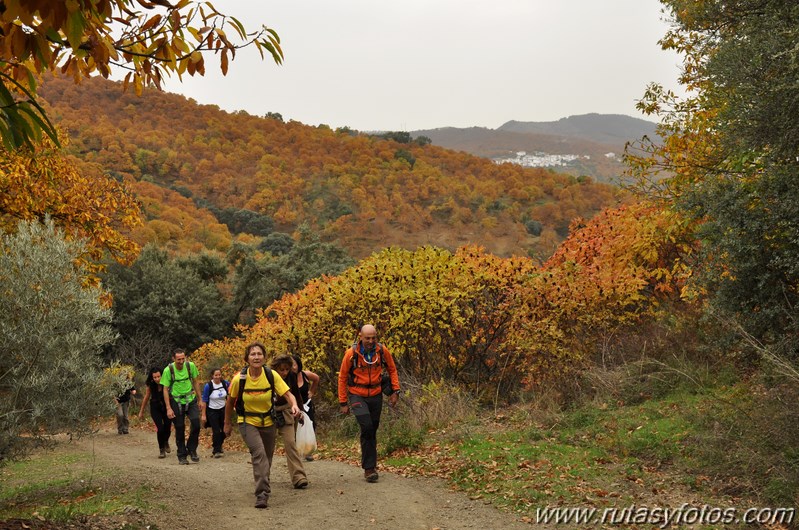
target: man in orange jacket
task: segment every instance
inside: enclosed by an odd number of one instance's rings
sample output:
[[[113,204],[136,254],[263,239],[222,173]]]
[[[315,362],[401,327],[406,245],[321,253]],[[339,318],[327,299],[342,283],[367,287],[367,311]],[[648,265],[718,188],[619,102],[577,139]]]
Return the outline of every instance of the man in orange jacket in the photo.
[[[389,393],[389,405],[395,407],[399,396],[400,386],[396,366],[392,357],[385,346],[377,342],[375,326],[368,324],[361,328],[358,341],[345,351],[339,374],[338,393],[342,415],[352,411],[360,427],[361,462],[365,478],[369,483],[378,481],[377,464],[377,446],[376,433],[379,426],[383,399],[382,380],[385,369],[390,380],[390,386],[386,385],[386,393]]]

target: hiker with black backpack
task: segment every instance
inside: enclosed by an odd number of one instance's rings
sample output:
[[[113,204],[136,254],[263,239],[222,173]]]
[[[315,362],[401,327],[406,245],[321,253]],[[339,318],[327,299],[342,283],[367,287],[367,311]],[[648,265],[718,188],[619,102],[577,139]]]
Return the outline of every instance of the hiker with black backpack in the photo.
[[[161,370],[155,367],[150,369],[149,373],[146,380],[146,389],[145,393],[138,416],[140,421],[143,420],[145,408],[149,401],[150,407],[150,413],[157,430],[157,440],[159,448],[159,458],[166,458],[166,453],[171,452],[169,445],[169,440],[171,432],[171,420],[167,417],[166,404],[164,396],[163,387],[161,383]]]
[[[278,413],[276,417],[279,436],[282,440],[290,478],[295,489],[306,489],[309,484],[302,460],[295,442],[297,423],[289,412],[290,405],[284,394],[276,401],[275,406]],[[291,373],[293,361],[292,357],[286,354],[282,354],[275,357],[270,364],[271,368],[285,381],[296,401],[299,393],[296,382]]]
[[[201,425],[212,428],[212,458],[219,458],[223,456],[224,452],[222,446],[225,438],[224,427],[225,407],[228,394],[229,382],[223,379],[221,369],[217,368],[213,368],[210,372],[211,376],[209,382],[205,384],[202,393],[202,400],[203,405],[201,413]]]
[[[172,420],[175,430],[175,438],[177,449],[177,456],[179,464],[188,465],[188,456],[196,464],[200,459],[196,451],[199,444],[200,422],[199,396],[201,392],[198,380],[199,373],[195,364],[187,360],[185,350],[177,349],[173,355],[173,361],[162,372],[161,382],[163,386],[168,418]],[[188,442],[185,436],[185,419],[189,418],[190,428]]]
[[[296,381],[297,389],[295,396],[298,400],[298,405],[305,411],[312,423],[314,433],[316,432],[317,420],[315,413],[315,405],[313,399],[318,393],[320,379],[319,375],[309,370],[303,369],[302,359],[295,354],[291,356],[293,360],[292,370],[290,376]],[[309,454],[305,456],[305,461],[314,461],[313,455]],[[292,392],[294,392],[294,388],[291,384],[292,388]]]
[[[129,434],[129,416],[128,414],[131,397],[137,393],[134,386],[132,369],[126,369],[124,374],[125,376],[124,390],[115,397],[116,409],[116,418],[118,434],[123,435]]]
[[[377,482],[379,476],[377,470],[377,444],[376,433],[379,426],[383,401],[383,393],[389,394],[389,405],[393,407],[397,404],[400,386],[396,365],[391,355],[385,346],[377,342],[375,326],[367,324],[360,329],[358,341],[345,351],[340,369],[338,381],[338,396],[342,414],[353,413],[360,428],[361,465],[364,470],[364,477],[369,482]]]
[[[266,347],[258,341],[246,346],[244,359],[247,364],[238,375],[231,380],[225,412],[224,432],[228,436],[232,430],[232,414],[235,409],[240,434],[250,450],[253,473],[255,484],[256,508],[267,509],[270,492],[270,473],[277,431],[275,425],[276,411],[274,406],[278,396],[285,396],[289,404],[290,413],[295,419],[301,414],[295,399],[285,381],[275,372],[265,365],[266,359]]]

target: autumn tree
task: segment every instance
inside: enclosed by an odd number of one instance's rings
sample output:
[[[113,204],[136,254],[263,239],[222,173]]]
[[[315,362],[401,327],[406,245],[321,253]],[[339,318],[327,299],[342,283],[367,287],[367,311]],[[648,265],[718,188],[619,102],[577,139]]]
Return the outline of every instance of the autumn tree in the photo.
[[[334,277],[328,276],[313,280],[297,293],[289,293],[257,313],[258,320],[253,326],[240,328],[241,337],[204,345],[197,354],[198,361],[225,358],[229,360],[227,369],[234,369],[240,364],[241,350],[248,340],[262,340],[271,351],[296,353],[302,356],[305,364],[326,377],[329,389],[335,387],[335,376],[344,350],[356,338],[358,323],[373,322],[380,331],[380,339],[393,353],[401,369],[421,381],[444,379],[468,386],[476,395],[493,400],[499,387],[506,391],[519,383],[510,375],[517,372],[525,359],[512,351],[513,344],[508,338],[515,302],[513,290],[533,269],[532,261],[526,258],[498,258],[476,247],[464,247],[455,253],[432,247],[422,247],[413,252],[397,248],[384,249]]]
[[[38,143],[42,130],[55,141],[57,133],[37,101],[36,74],[57,70],[78,80],[98,74],[108,79],[114,67],[126,71],[125,86],[132,85],[137,94],[141,94],[146,85],[160,88],[164,75],[205,75],[205,54],[212,53],[218,56],[223,74],[227,72],[229,63],[243,46],[253,45],[263,57],[267,52],[277,64],[283,59],[278,34],[264,26],[250,33],[240,21],[217,11],[210,2],[153,0],[3,0],[0,5],[0,134],[6,149]]]
[[[668,311],[672,311],[689,295],[687,283],[692,271],[688,263],[696,250],[691,221],[678,214],[653,203],[643,202],[604,211],[589,221],[575,220],[570,235],[547,262],[517,289],[518,309],[514,317],[514,340],[526,359],[523,370],[525,380],[530,383],[559,378],[583,366],[615,335],[631,334],[636,328]]]
[[[627,150],[633,174],[656,185],[649,188],[700,223],[697,234],[704,241],[701,276],[716,311],[741,323],[746,331],[769,343],[779,343],[799,332],[799,248],[795,234],[799,232],[799,205],[795,191],[799,174],[799,135],[796,129],[799,68],[796,43],[799,39],[799,4],[791,0],[715,0],[699,2],[684,0],[661,0],[673,15],[674,27],[662,40],[663,47],[683,54],[682,84],[689,90],[687,98],[680,99],[657,85],[650,86],[639,108],[661,117],[660,135],[666,139],[661,145],[645,141],[641,151]],[[669,178],[657,181],[650,178],[660,172]]]
[[[30,151],[16,150],[11,152],[0,150],[0,231],[7,232],[15,230],[19,220],[42,220],[49,216],[69,237],[85,239],[83,261],[89,273],[95,273],[102,268],[99,264],[106,253],[121,263],[132,261],[140,249],[128,236],[128,232],[141,223],[139,204],[124,185],[90,164],[82,164],[74,158],[65,155],[48,139]]]

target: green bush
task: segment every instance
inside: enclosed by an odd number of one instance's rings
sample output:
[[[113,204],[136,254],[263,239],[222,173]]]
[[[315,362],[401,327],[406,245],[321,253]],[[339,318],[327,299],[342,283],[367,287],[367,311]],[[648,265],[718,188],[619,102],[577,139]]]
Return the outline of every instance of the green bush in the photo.
[[[35,446],[49,443],[50,435],[65,432],[79,435],[91,431],[90,420],[113,411],[113,398],[122,387],[121,372],[103,374],[101,352],[115,337],[110,325],[111,311],[99,301],[103,291],[96,287],[83,287],[87,272],[77,259],[84,251],[83,243],[67,241],[48,219],[45,224],[20,222],[16,234],[4,234],[0,243],[0,328],[0,375],[0,465],[26,454]]]
[[[695,441],[697,457],[706,473],[718,477],[726,493],[753,497],[775,506],[792,506],[799,495],[799,390],[793,381],[767,388],[751,382],[730,388],[707,408],[697,412],[696,423],[701,429]]]
[[[410,418],[404,417],[400,417],[393,421],[387,421],[387,415],[385,410],[381,419],[381,425],[378,437],[378,447],[382,455],[389,455],[398,450],[406,449],[409,450],[415,450],[422,446],[425,439],[426,431],[414,425],[414,422]]]

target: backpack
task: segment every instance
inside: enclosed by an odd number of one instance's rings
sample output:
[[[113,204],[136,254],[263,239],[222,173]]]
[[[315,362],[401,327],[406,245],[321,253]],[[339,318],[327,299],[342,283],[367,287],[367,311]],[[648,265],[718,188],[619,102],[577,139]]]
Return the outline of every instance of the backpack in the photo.
[[[381,369],[381,379],[380,386],[383,394],[390,396],[394,391],[391,384],[390,376],[387,371],[388,367],[386,360],[386,353],[387,351],[381,343],[377,343],[375,351],[380,353]],[[350,386],[354,386],[368,388],[376,388],[378,385],[366,385],[356,384],[354,381],[354,374],[360,356],[358,350],[358,344],[357,342],[352,345],[353,353],[348,384]]]
[[[221,379],[222,389],[223,389],[225,393],[226,398],[229,394],[229,384],[223,379]],[[205,385],[209,387],[209,403],[210,401],[210,395],[214,392],[212,391],[216,390],[213,385],[213,380],[211,380]]]
[[[168,367],[170,372],[171,379],[170,377],[170,383],[168,388],[170,389],[170,395],[173,395],[175,397],[181,397],[184,395],[179,396],[175,396],[172,393],[172,387],[175,382],[175,375],[174,362],[171,362]],[[186,363],[186,367],[190,382],[193,383],[193,379],[191,368],[193,364],[192,362],[187,360]],[[192,390],[193,393],[193,387]],[[185,395],[189,394],[184,394]]]
[[[238,416],[245,421],[248,414],[260,417],[262,426],[267,415],[272,419],[274,425],[278,427],[278,421],[275,409],[275,405],[277,398],[274,386],[274,380],[271,368],[264,367],[263,369],[266,375],[269,386],[267,390],[271,390],[271,408],[265,413],[260,413],[246,412],[245,410],[243,397],[245,392],[246,382],[247,378],[248,366],[244,366],[240,372],[240,378],[239,391],[234,404],[234,408]]]

